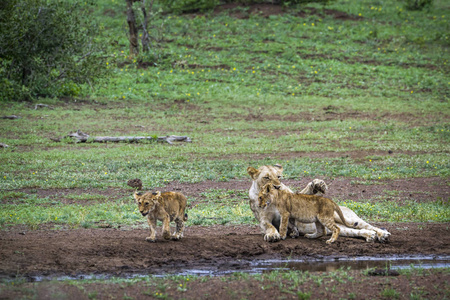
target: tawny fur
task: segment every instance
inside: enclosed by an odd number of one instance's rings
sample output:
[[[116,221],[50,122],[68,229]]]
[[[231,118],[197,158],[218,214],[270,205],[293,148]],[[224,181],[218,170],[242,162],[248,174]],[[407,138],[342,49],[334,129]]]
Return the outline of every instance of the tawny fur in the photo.
[[[292,193],[292,191],[280,181],[282,174],[284,168],[280,165],[277,164],[273,166],[262,166],[257,169],[250,166],[246,169],[253,181],[249,191],[249,201],[250,207],[256,219],[260,222],[260,226],[264,233],[264,240],[270,242],[275,242],[281,239],[278,229],[280,222],[280,215],[276,207],[263,210],[258,206],[258,194],[262,187],[269,182],[283,190],[286,190]],[[321,180],[315,179],[304,188],[301,192],[307,194],[313,194],[319,191],[324,193],[327,189],[325,182]],[[288,224],[292,236],[294,237],[300,235],[295,224],[294,220]]]
[[[156,231],[157,219],[163,222],[162,230],[163,238],[167,240],[170,239],[178,240],[182,238],[185,226],[184,222],[187,221],[187,214],[185,213],[187,201],[186,197],[182,194],[177,192],[166,192],[162,193],[158,191],[153,193],[149,192],[144,194],[136,192],[134,193],[134,197],[137,202],[140,212],[143,216],[147,216],[147,220],[150,228],[150,236],[146,238],[147,241],[154,242],[156,241]],[[172,236],[170,232],[170,222],[172,221],[176,222],[176,230]]]
[[[249,190],[249,199],[250,207],[256,219],[260,222],[260,226],[265,234],[264,241],[274,242],[279,240],[280,236],[275,224],[279,224],[280,215],[275,206],[264,210],[258,207],[258,195],[264,185],[271,182],[275,185],[280,186],[280,189],[288,192],[293,193],[289,188],[279,181],[283,171],[283,167],[279,165],[272,166],[262,166],[257,169],[250,166],[246,169],[252,180],[252,184]],[[360,218],[350,209],[341,205],[340,208],[346,220],[352,224],[359,223],[356,229],[345,226],[340,219],[337,213],[334,214],[335,221],[340,229],[340,235],[348,237],[364,237],[368,243],[377,240],[381,242],[385,242],[389,240],[390,234],[388,231],[371,225]],[[325,194],[327,187],[324,180],[314,179],[299,193],[306,194],[314,194],[319,191]],[[304,234],[311,234],[316,232],[315,223],[304,223],[296,222],[292,236],[296,236],[295,231]],[[327,234],[331,233],[328,229]]]
[[[333,200],[321,196],[296,193],[291,193],[284,190],[281,190],[268,182],[261,190],[259,194],[259,208],[266,209],[271,206],[275,206],[281,215],[281,222],[279,232],[282,240],[286,238],[289,218],[293,218],[297,221],[303,223],[316,223],[316,233],[304,235],[309,238],[317,238],[326,234],[325,227],[329,229],[332,233],[331,238],[326,242],[329,244],[335,242],[339,235],[340,230],[337,226],[334,220],[334,213],[337,212],[340,218],[345,225],[352,228],[354,224],[348,224],[345,219],[339,206]]]

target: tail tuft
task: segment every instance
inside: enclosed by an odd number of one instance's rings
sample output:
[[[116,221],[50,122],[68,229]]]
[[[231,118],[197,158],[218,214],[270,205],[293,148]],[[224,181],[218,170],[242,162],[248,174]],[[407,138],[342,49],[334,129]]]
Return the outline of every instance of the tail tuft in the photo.
[[[187,221],[188,219],[188,215],[186,212],[184,216],[184,221]]]

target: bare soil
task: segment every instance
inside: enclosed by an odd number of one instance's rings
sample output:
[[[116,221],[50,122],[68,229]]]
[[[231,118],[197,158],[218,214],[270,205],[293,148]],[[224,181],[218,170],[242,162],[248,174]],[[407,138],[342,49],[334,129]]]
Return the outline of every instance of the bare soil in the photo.
[[[9,278],[19,277],[32,281],[37,277],[69,275],[79,278],[91,274],[103,274],[122,277],[134,274],[146,274],[177,273],[185,269],[208,269],[214,266],[219,270],[228,270],[239,272],[253,261],[278,258],[300,258],[313,261],[318,259],[369,256],[383,257],[387,256],[423,254],[438,256],[450,254],[450,238],[448,224],[422,223],[399,223],[395,224],[375,224],[386,228],[393,234],[390,243],[368,243],[361,239],[340,237],[333,245],[327,245],[324,238],[310,240],[302,237],[274,243],[264,242],[258,226],[212,226],[206,227],[192,226],[187,228],[183,239],[179,241],[166,241],[161,239],[154,243],[145,242],[148,230],[94,229],[24,231],[17,229],[0,232],[0,277]],[[182,279],[175,283],[168,279],[157,285],[157,280],[126,285],[103,282],[85,283],[81,289],[67,282],[59,283],[44,282],[36,283],[23,283],[13,287],[7,284],[0,285],[0,299],[12,299],[32,296],[37,299],[54,299],[63,297],[67,299],[92,299],[93,294],[97,299],[143,299],[160,297],[178,299],[264,299],[281,298],[296,299],[309,296],[313,299],[339,299],[343,298],[366,299],[367,294],[373,299],[397,298],[409,299],[412,294],[431,299],[442,299],[449,296],[449,272],[444,270],[426,270],[418,273],[395,276],[370,276],[360,271],[351,270],[345,275],[331,275],[323,272],[293,288],[292,278],[263,279],[249,278],[242,280],[231,275],[222,278],[195,279],[190,282]]]
[[[239,268],[235,261],[276,258],[305,258],[315,259],[327,256],[337,257],[382,256],[423,254],[436,255],[450,255],[450,238],[448,224],[399,223],[401,224],[376,224],[387,229],[393,234],[390,243],[368,243],[361,239],[340,237],[334,244],[328,246],[325,242],[326,238],[311,240],[302,237],[274,243],[264,242],[258,226],[211,226],[207,227],[191,226],[186,229],[185,236],[181,241],[168,241],[161,239],[154,243],[144,241],[149,232],[143,229],[123,230],[113,228],[103,229],[51,230],[21,231],[1,231],[0,270],[2,276],[14,276],[18,274],[23,276],[96,274],[114,274],[119,275],[134,272],[158,273],[160,269],[166,272],[176,271],[185,268],[199,268],[213,265]]]
[[[264,242],[262,234],[258,226],[239,225],[202,227],[198,226],[191,226],[186,229],[184,239],[179,242],[160,240],[155,243],[148,243],[144,240],[149,231],[144,229],[116,228],[61,230],[54,230],[51,224],[34,231],[21,227],[14,227],[6,231],[0,231],[0,277],[26,276],[71,275],[97,273],[117,274],[139,272],[148,273],[171,272],[184,268],[196,268],[208,266],[234,265],[239,270],[236,260],[250,260],[287,257],[313,259],[324,257],[343,257],[409,255],[450,255],[449,223],[374,223],[373,225],[386,228],[393,234],[389,244],[367,243],[362,239],[340,237],[336,243],[330,246],[325,244],[325,238],[311,240],[303,238],[291,239],[272,244]],[[450,192],[447,180],[440,178],[417,178],[380,181],[371,184],[360,183],[357,178],[351,179],[345,178],[325,179],[330,188],[326,195],[336,200],[350,199],[357,201],[379,197],[400,204],[406,200],[412,200],[417,202],[448,201]],[[172,182],[163,188],[152,187],[164,191],[181,191],[191,199],[190,205],[196,205],[203,201],[202,193],[212,189],[233,190],[237,192],[246,192],[250,185],[250,180],[224,182],[209,181],[193,184]],[[22,190],[27,193],[35,193],[40,197],[54,198],[64,203],[76,202],[82,205],[89,205],[89,201],[67,199],[65,195],[90,193],[108,195],[107,199],[113,199],[129,194],[131,199],[132,189],[116,188],[100,191],[78,189],[42,190],[44,189]],[[302,188],[313,178],[304,178],[300,181],[284,179],[284,183],[293,188]],[[229,195],[239,201],[244,200],[237,195]]]
[[[91,274],[124,277],[139,274],[175,274],[185,270],[211,270],[238,271],[245,270],[253,261],[272,259],[301,259],[312,262],[322,259],[335,259],[365,257],[397,257],[421,255],[437,257],[450,255],[449,223],[374,223],[374,225],[388,229],[393,235],[388,243],[368,243],[361,239],[340,237],[333,245],[327,245],[324,238],[312,240],[301,237],[273,243],[265,242],[258,226],[241,225],[225,226],[191,226],[186,229],[184,238],[180,241],[167,241],[160,238],[155,244],[144,241],[149,232],[145,229],[111,228],[54,230],[51,224],[42,227],[38,230],[29,230],[23,227],[13,227],[6,231],[0,231],[0,278],[7,279],[18,277],[30,282],[39,278],[54,278],[60,276],[71,276],[78,278]],[[195,299],[288,298],[337,299],[344,298],[365,299],[368,294],[374,299],[396,298],[409,299],[411,295],[432,299],[449,297],[449,272],[444,270],[428,270],[418,273],[395,276],[370,276],[358,270],[350,270],[347,275],[335,278],[327,273],[320,274],[296,287],[292,287],[292,279],[280,277],[276,283],[269,279],[260,280],[253,278],[242,280],[231,275],[221,279],[214,277],[207,280],[195,279],[190,282],[173,283],[168,279],[161,283],[150,285],[143,282],[125,285],[96,282],[83,285],[83,290],[68,283],[25,282],[14,288],[7,284],[0,284],[0,299],[13,299],[23,297],[33,297],[39,299],[60,298],[61,294],[68,299],[88,299],[94,297],[100,299],[122,298],[131,297],[137,299],[152,298]],[[418,178],[376,182],[372,185],[359,183],[357,179],[327,179],[330,197],[358,201],[384,195],[389,201],[400,203],[407,199],[423,202],[449,199],[448,181],[440,178]],[[202,202],[202,193],[210,189],[245,191],[249,188],[250,181],[216,182],[210,181],[194,184],[171,182],[163,190],[180,190],[193,200],[192,205]],[[64,195],[91,193],[108,195],[109,199],[131,194],[132,190],[117,188],[104,191],[88,191],[81,189],[42,190],[38,189],[21,191],[35,193],[40,197],[54,197],[69,203],[74,200],[66,199]],[[286,185],[302,188],[313,178],[304,178],[300,181],[285,180]],[[76,200],[80,204],[89,206],[89,201]],[[396,191],[393,197],[389,191]]]

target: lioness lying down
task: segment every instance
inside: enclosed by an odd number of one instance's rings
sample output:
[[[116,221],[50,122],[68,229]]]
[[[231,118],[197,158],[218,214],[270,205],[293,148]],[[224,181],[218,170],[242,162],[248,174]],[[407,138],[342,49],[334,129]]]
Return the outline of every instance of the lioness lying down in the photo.
[[[259,194],[259,208],[266,209],[272,205],[275,205],[281,217],[279,231],[281,239],[286,239],[288,224],[290,218],[294,218],[296,222],[307,223],[315,223],[316,227],[316,232],[311,234],[304,234],[308,238],[319,238],[325,234],[325,227],[331,231],[332,235],[330,239],[325,242],[330,245],[338,238],[340,230],[334,220],[334,213],[336,212],[343,223],[349,227],[353,227],[358,224],[348,224],[345,219],[339,206],[332,200],[321,196],[296,193],[291,193],[276,187],[271,183],[267,183],[261,190]]]
[[[283,169],[282,165],[276,165],[272,166],[262,166],[257,169],[250,166],[246,169],[252,180],[252,184],[249,190],[250,207],[256,219],[260,222],[260,226],[265,234],[264,241],[274,242],[280,240],[280,235],[277,229],[280,223],[280,214],[274,205],[263,210],[258,205],[258,197],[262,187],[268,183],[275,185],[288,192],[293,193],[291,189],[279,181],[282,175]],[[377,240],[381,242],[385,242],[389,239],[390,235],[389,231],[372,226],[360,218],[350,209],[341,205],[340,208],[346,220],[351,224],[359,224],[354,228],[350,228],[344,225],[336,212],[334,216],[335,221],[340,229],[339,236],[352,237],[364,237],[368,243]],[[314,179],[299,193],[314,195],[318,192],[326,193],[327,187],[324,180]],[[302,234],[311,234],[316,232],[315,223],[305,223],[295,222],[295,229],[291,222],[288,225],[296,236],[296,231]],[[332,233],[327,229],[327,234]]]
[[[167,240],[171,238],[175,240],[181,239],[183,235],[183,231],[185,227],[184,222],[187,221],[188,216],[185,212],[187,201],[186,197],[182,194],[177,192],[166,192],[162,193],[158,191],[153,193],[148,192],[144,194],[137,192],[134,193],[134,197],[137,202],[140,212],[143,216],[147,216],[147,220],[150,228],[150,236],[145,239],[150,242],[156,242],[156,230],[157,220],[162,221],[163,225],[162,230],[163,234],[163,238]],[[170,228],[170,222],[175,220],[176,226],[176,231],[171,237]]]

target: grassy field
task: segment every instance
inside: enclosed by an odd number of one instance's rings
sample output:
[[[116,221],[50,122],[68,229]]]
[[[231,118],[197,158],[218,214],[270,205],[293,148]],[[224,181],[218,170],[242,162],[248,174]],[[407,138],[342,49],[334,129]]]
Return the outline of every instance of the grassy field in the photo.
[[[286,8],[274,14],[256,14],[244,7],[212,12],[183,15],[164,14],[156,6],[151,35],[157,39],[150,54],[130,58],[124,0],[98,0],[91,8],[92,15],[101,25],[97,40],[108,48],[109,59],[105,66],[113,75],[96,87],[82,86],[78,97],[63,99],[44,98],[34,102],[0,102],[1,116],[18,115],[20,120],[0,119],[0,141],[10,147],[0,149],[0,230],[8,230],[15,225],[24,225],[28,228],[95,228],[104,221],[129,228],[147,226],[137,209],[126,184],[128,179],[141,178],[147,188],[162,187],[171,182],[191,183],[249,180],[246,167],[282,163],[286,179],[315,178],[345,178],[369,185],[396,179],[429,178],[443,179],[448,183],[441,189],[449,189],[450,167],[450,128],[449,7],[445,0],[436,0],[431,10],[407,11],[402,1],[337,0],[326,6],[315,4]],[[429,202],[404,201],[400,204],[385,200],[383,196],[399,194],[396,190],[362,201],[344,200],[340,202],[370,222],[450,222],[449,199],[435,199]],[[235,224],[256,224],[247,202],[247,190],[211,189],[201,194],[201,200],[189,198],[189,225]],[[193,142],[174,145],[153,142],[133,143],[75,143],[69,138],[53,141],[79,129],[92,136],[151,136],[180,135],[189,136]],[[183,292],[189,279],[200,284],[209,278],[177,278],[110,281],[128,287],[135,285],[151,286],[148,293],[154,298],[169,298],[175,294],[165,292],[168,286]],[[250,277],[237,274],[222,280],[236,280],[233,276],[249,283],[287,290],[285,279],[270,278],[271,274]],[[64,283],[81,287],[88,299],[97,299],[99,287],[88,288],[92,283]],[[320,286],[324,276],[284,273]],[[36,295],[36,286],[16,288],[23,297]],[[398,291],[386,288],[379,297],[398,298]],[[300,299],[309,299],[312,292],[293,290]],[[334,280],[349,280],[346,270],[340,270]],[[3,291],[15,292],[14,283],[3,287]],[[65,189],[64,204],[57,195]],[[421,299],[421,294],[411,294],[411,299]],[[36,110],[37,103],[50,105]],[[45,197],[37,192],[47,190]]]
[[[41,99],[35,103],[0,103],[3,115],[19,114],[18,120],[1,120],[1,142],[10,146],[0,152],[1,198],[0,226],[23,224],[34,226],[47,222],[91,227],[97,220],[111,219],[124,224],[143,224],[127,194],[112,200],[106,207],[102,190],[110,188],[126,188],[127,179],[142,178],[145,187],[163,186],[170,181],[189,182],[247,180],[246,166],[279,163],[285,167],[285,178],[317,177],[322,178],[356,178],[369,184],[382,180],[418,177],[449,177],[449,98],[448,8],[443,1],[436,1],[432,10],[415,12],[405,10],[401,2],[379,4],[375,1],[337,1],[325,7],[313,4],[291,8],[269,16],[254,14],[245,8],[236,8],[219,13],[176,15],[156,13],[152,35],[160,40],[149,55],[129,57],[126,33],[125,4],[121,1],[98,1],[91,12],[101,25],[98,40],[109,47],[110,60],[105,67],[111,69],[113,78],[94,88],[84,86],[80,95],[73,99]],[[74,143],[68,138],[56,143],[50,139],[62,137],[78,129],[94,136],[145,136],[188,135],[194,142],[175,146],[160,143],[118,144]],[[401,212],[412,221],[449,221],[448,198],[428,204],[411,203]],[[249,207],[243,201],[232,207],[214,203],[213,191],[204,205],[192,208],[191,214],[198,216],[213,211],[220,215],[229,215],[233,208],[242,211],[235,220],[228,218],[227,222],[254,223]],[[378,201],[374,203],[348,204],[360,214],[371,219],[390,221],[396,208],[386,202]],[[69,197],[89,200],[90,205],[59,205],[56,199],[38,197],[31,192],[37,189],[75,189]],[[344,155],[356,151],[367,153],[364,158],[355,160]],[[48,104],[50,108],[33,109],[37,103]],[[192,218],[193,224],[202,224],[202,218]],[[422,210],[430,213],[415,215],[411,211]],[[225,195],[221,204],[234,200]],[[310,153],[322,153],[319,157],[309,158]],[[375,205],[377,214],[368,212]],[[247,199],[243,192],[238,198]]]

